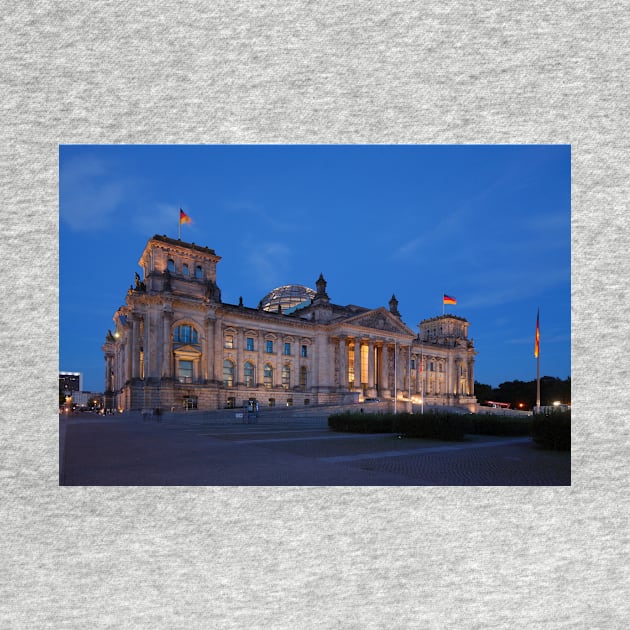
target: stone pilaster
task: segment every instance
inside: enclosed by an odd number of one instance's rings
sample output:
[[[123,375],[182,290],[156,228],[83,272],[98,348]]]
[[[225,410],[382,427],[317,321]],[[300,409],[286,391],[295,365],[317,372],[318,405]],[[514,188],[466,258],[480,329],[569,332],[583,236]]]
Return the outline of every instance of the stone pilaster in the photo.
[[[355,338],[354,345],[354,386],[355,390],[360,391],[361,389],[361,341],[359,338]]]

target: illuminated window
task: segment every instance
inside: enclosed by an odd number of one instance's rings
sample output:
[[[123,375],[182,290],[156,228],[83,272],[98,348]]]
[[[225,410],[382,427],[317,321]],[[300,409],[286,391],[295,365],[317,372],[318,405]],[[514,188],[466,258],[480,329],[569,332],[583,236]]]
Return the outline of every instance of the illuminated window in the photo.
[[[201,266],[197,265],[195,269],[195,278],[201,279],[202,277],[203,279],[203,271]]]
[[[273,341],[271,340],[266,340],[266,353],[273,353]]]
[[[247,361],[244,366],[244,382],[245,386],[250,387],[254,387],[254,381],[255,369],[253,364]]]
[[[178,360],[178,378],[179,382],[184,383],[193,383],[193,362],[190,360]]]
[[[250,337],[249,337],[247,338],[246,339],[246,350],[250,351],[254,351],[254,339]]]
[[[273,369],[271,365],[270,364],[266,364],[264,368],[264,386],[267,388],[271,388],[273,385]]]
[[[234,383],[234,365],[231,361],[226,359],[223,365],[223,383],[225,387],[233,387]]]
[[[361,354],[361,376],[360,383],[367,383],[368,379],[368,368],[369,346],[367,345],[362,345],[360,350]]]
[[[354,366],[355,346],[352,346],[348,351],[348,381],[350,384],[354,384],[354,377],[355,373]]]
[[[291,355],[291,343],[288,342],[284,344],[284,355],[289,356]]]
[[[176,343],[189,344],[198,344],[198,333],[192,326],[188,325],[181,325],[176,327],[174,331],[173,341]]]
[[[282,372],[281,376],[282,380],[282,385],[285,390],[288,390],[290,386],[290,365],[286,364],[282,366]]]
[[[188,410],[191,409],[197,409],[198,407],[198,400],[196,396],[188,396],[190,397],[185,397],[183,400],[183,405],[184,409]]]
[[[234,348],[234,340],[233,335],[225,335],[224,347],[230,349]]]

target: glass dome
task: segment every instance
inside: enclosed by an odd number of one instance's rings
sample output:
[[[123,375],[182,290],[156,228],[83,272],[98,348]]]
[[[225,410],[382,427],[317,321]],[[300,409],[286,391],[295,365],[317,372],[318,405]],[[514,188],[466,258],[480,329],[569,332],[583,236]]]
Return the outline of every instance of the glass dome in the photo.
[[[262,298],[259,304],[260,309],[270,312],[278,312],[278,307],[280,307],[281,312],[285,314],[293,311],[302,306],[308,305],[317,293],[312,289],[302,285],[286,285],[274,289]]]

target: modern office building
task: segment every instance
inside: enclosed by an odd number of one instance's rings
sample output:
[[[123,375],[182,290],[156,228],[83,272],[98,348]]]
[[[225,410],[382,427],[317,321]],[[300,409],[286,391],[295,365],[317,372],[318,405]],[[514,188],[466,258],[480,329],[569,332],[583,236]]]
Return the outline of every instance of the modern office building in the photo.
[[[476,353],[472,340],[468,340],[468,321],[453,315],[442,315],[421,322],[416,333],[402,321],[394,295],[387,308],[340,305],[330,300],[325,279],[320,273],[314,289],[298,285],[286,285],[270,291],[255,308],[222,302],[217,279],[217,265],[221,259],[212,249],[157,235],[150,239],[138,262],[143,272],[128,291],[125,303],[114,314],[115,327],[108,332],[103,347],[105,358],[105,406],[126,410],[153,407],[215,409],[238,406],[255,399],[260,406],[290,406],[360,402],[367,398],[414,400],[437,405],[454,405],[474,409],[474,358]]]
[[[82,391],[83,377],[82,373],[76,372],[59,372],[59,391],[70,394],[73,392],[77,392]]]

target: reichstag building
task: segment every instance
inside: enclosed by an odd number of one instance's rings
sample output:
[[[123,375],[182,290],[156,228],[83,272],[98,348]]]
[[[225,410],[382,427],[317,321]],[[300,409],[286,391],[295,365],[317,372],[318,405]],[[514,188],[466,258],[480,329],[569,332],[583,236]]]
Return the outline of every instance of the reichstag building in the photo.
[[[217,282],[217,265],[221,259],[212,249],[158,235],[150,238],[138,263],[144,272],[127,291],[125,304],[115,312],[113,332],[108,330],[103,349],[105,357],[105,406],[122,410],[153,408],[171,409],[194,408],[208,410],[241,406],[253,400],[261,407],[354,403],[370,399],[411,401],[434,405],[455,405],[474,410],[474,344],[468,337],[469,323],[464,318],[446,314],[422,321],[416,333],[403,323],[393,295],[387,309],[335,304],[329,298],[325,279],[321,274],[314,289],[298,285],[280,286],[263,297],[256,308],[224,303]]]

